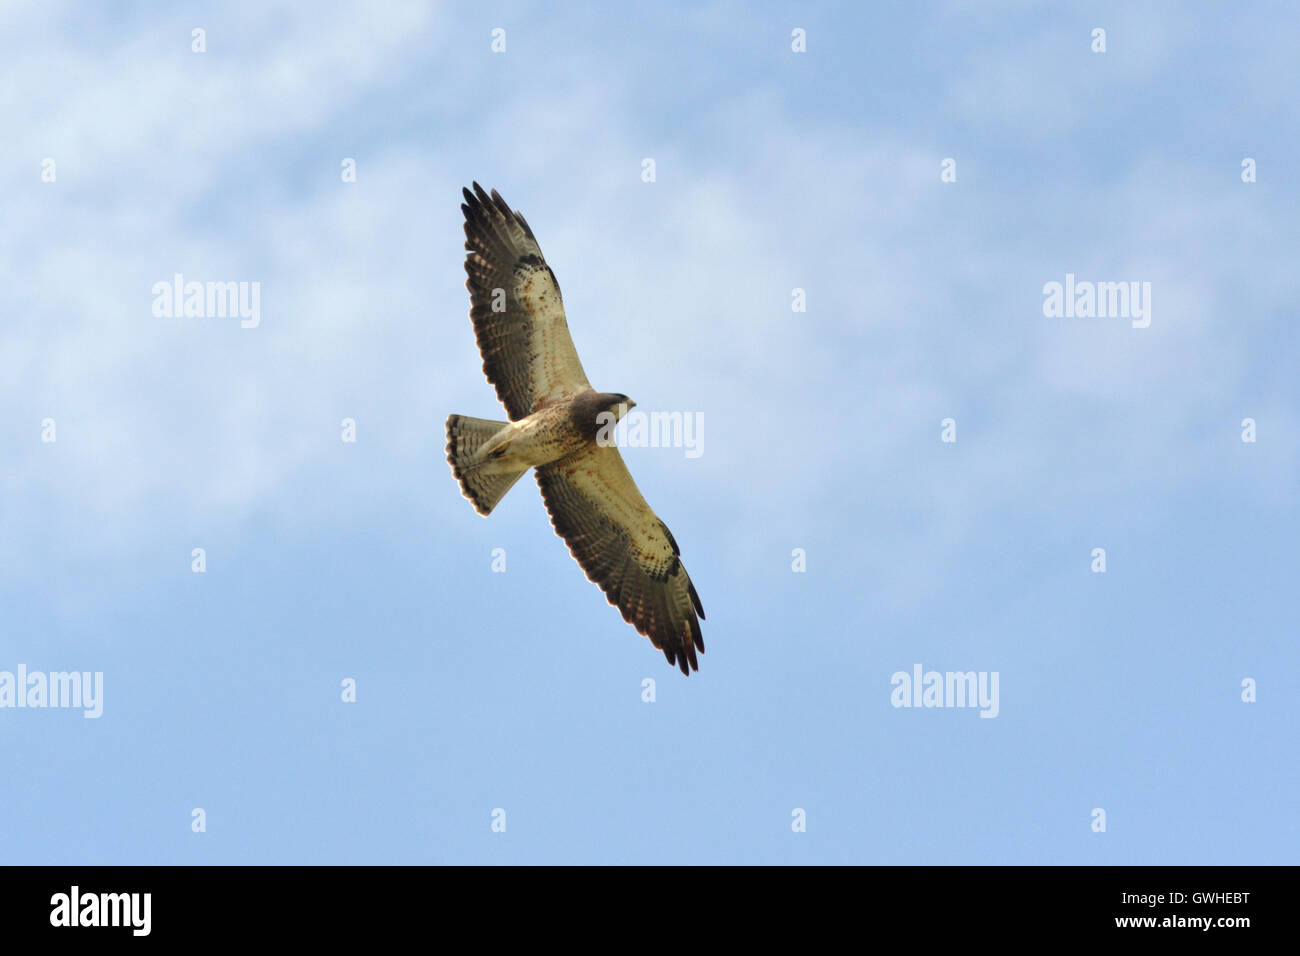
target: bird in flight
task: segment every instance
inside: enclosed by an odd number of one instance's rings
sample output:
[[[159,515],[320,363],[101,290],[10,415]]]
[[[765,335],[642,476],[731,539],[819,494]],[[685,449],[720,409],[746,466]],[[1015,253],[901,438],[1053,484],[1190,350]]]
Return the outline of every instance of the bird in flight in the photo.
[[[685,674],[698,669],[697,652],[705,651],[699,621],[705,617],[700,599],[681,561],[677,541],[641,495],[610,435],[613,425],[635,405],[625,394],[596,392],[588,382],[569,332],[559,286],[526,220],[494,191],[489,195],[477,182],[463,190],[470,314],[485,374],[509,416],[508,423],[453,414],[446,419],[447,458],[464,496],[486,517],[523,474],[533,467],[554,528],[580,566],[628,621]]]

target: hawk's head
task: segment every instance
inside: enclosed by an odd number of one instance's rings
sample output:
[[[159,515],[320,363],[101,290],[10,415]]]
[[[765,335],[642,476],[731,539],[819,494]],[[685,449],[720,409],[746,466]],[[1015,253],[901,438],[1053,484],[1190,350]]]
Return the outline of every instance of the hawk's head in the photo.
[[[589,440],[595,439],[600,444],[612,443],[611,438],[613,428],[635,404],[628,396],[620,393],[603,393],[589,392],[574,399],[570,407],[570,413],[573,424],[580,434]]]
[[[603,402],[602,410],[612,413],[616,422],[622,419],[631,408],[635,407],[636,403],[627,396],[620,393],[600,393],[598,397]]]

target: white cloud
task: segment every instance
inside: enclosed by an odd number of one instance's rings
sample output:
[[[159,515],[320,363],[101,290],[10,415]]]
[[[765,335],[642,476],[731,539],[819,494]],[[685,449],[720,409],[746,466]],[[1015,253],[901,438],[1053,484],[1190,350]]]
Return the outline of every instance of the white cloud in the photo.
[[[814,120],[763,88],[711,105],[718,152],[639,127],[627,87],[566,60],[571,84],[468,108],[465,97],[521,66],[473,48],[431,54],[424,7],[411,4],[360,21],[338,8],[295,21],[250,9],[210,25],[206,59],[188,53],[188,24],[177,18],[122,32],[117,46],[39,44],[4,68],[15,144],[0,160],[16,191],[0,262],[19,320],[0,331],[0,396],[11,410],[9,499],[72,502],[54,539],[102,553],[142,520],[241,520],[257,510],[309,526],[319,504],[301,489],[324,479],[394,506],[434,496],[438,515],[465,508],[440,466],[445,413],[497,414],[466,316],[458,187],[476,176],[526,213],[558,274],[584,363],[599,387],[628,391],[645,407],[705,412],[706,456],[688,463],[677,453],[631,452],[634,470],[678,512],[688,504],[726,517],[724,548],[737,567],[764,560],[749,543],[760,528],[775,543],[844,533],[836,502],[884,509],[902,522],[884,546],[865,529],[861,574],[924,590],[927,567],[1000,506],[1060,490],[1058,447],[1087,441],[1102,461],[1140,460],[1153,487],[1177,477],[1175,448],[1212,442],[1193,425],[1240,386],[1249,348],[1234,332],[1222,288],[1252,282],[1273,303],[1286,295],[1284,244],[1259,242],[1236,258],[1216,237],[1284,236],[1278,213],[1245,205],[1179,156],[1158,156],[1120,180],[1082,190],[1052,175],[1011,187],[992,178],[940,185],[938,160],[917,136]],[[1156,317],[1149,330],[1043,319],[1040,286],[1068,271],[1154,282]],[[149,286],[179,271],[195,278],[262,282],[263,323],[254,331],[213,320],[154,319]],[[928,456],[944,416],[959,419],[961,454],[947,471]],[[1086,81],[1064,72],[1056,89],[1029,91],[1007,120],[1025,127],[1043,102]],[[34,519],[8,534],[9,559],[51,537]],[[337,436],[340,417],[357,417],[362,439],[350,466]],[[36,428],[47,413],[61,422],[56,467]],[[972,66],[977,100],[998,70],[995,50]],[[338,160],[358,153],[359,183],[339,183]],[[40,156],[60,160],[57,185],[37,182]],[[639,182],[640,159],[650,154],[660,165],[656,184]],[[380,103],[395,109],[393,121],[358,122]],[[808,290],[808,312],[790,312],[794,286]],[[1105,480],[1078,493],[1109,494]]]

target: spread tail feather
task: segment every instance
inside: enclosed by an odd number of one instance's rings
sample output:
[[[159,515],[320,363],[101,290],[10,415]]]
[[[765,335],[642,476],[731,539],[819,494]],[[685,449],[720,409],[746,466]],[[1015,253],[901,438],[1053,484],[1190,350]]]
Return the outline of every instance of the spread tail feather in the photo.
[[[488,515],[530,466],[525,466],[519,470],[502,470],[501,464],[480,454],[485,443],[510,423],[451,414],[446,421],[447,445],[447,459],[464,495],[481,515]]]

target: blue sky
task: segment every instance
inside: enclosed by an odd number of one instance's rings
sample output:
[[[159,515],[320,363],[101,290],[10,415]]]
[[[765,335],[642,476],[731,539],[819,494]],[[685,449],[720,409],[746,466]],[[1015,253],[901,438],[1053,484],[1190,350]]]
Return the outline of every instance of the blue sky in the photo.
[[[1296,632],[1300,467],[1296,251],[1295,8],[1289,4],[957,3],[798,5],[311,4],[7,5],[0,11],[4,316],[0,329],[0,670],[103,672],[103,711],[0,708],[0,861],[16,863],[1295,863],[1300,850]],[[485,521],[461,498],[442,456],[447,413],[501,417],[467,322],[459,192],[477,179],[526,214],[562,286],[572,333],[594,385],[704,419],[703,454],[635,447],[623,452],[646,497],[673,530],[708,613],[700,672],[685,680],[610,608],[556,539],[530,477]],[[260,323],[153,315],[151,287],[174,276],[260,284]],[[1044,317],[1043,287],[1070,274],[1095,282],[1151,282],[1151,320]],[[892,674],[914,668],[999,674],[999,710],[892,707]]]

